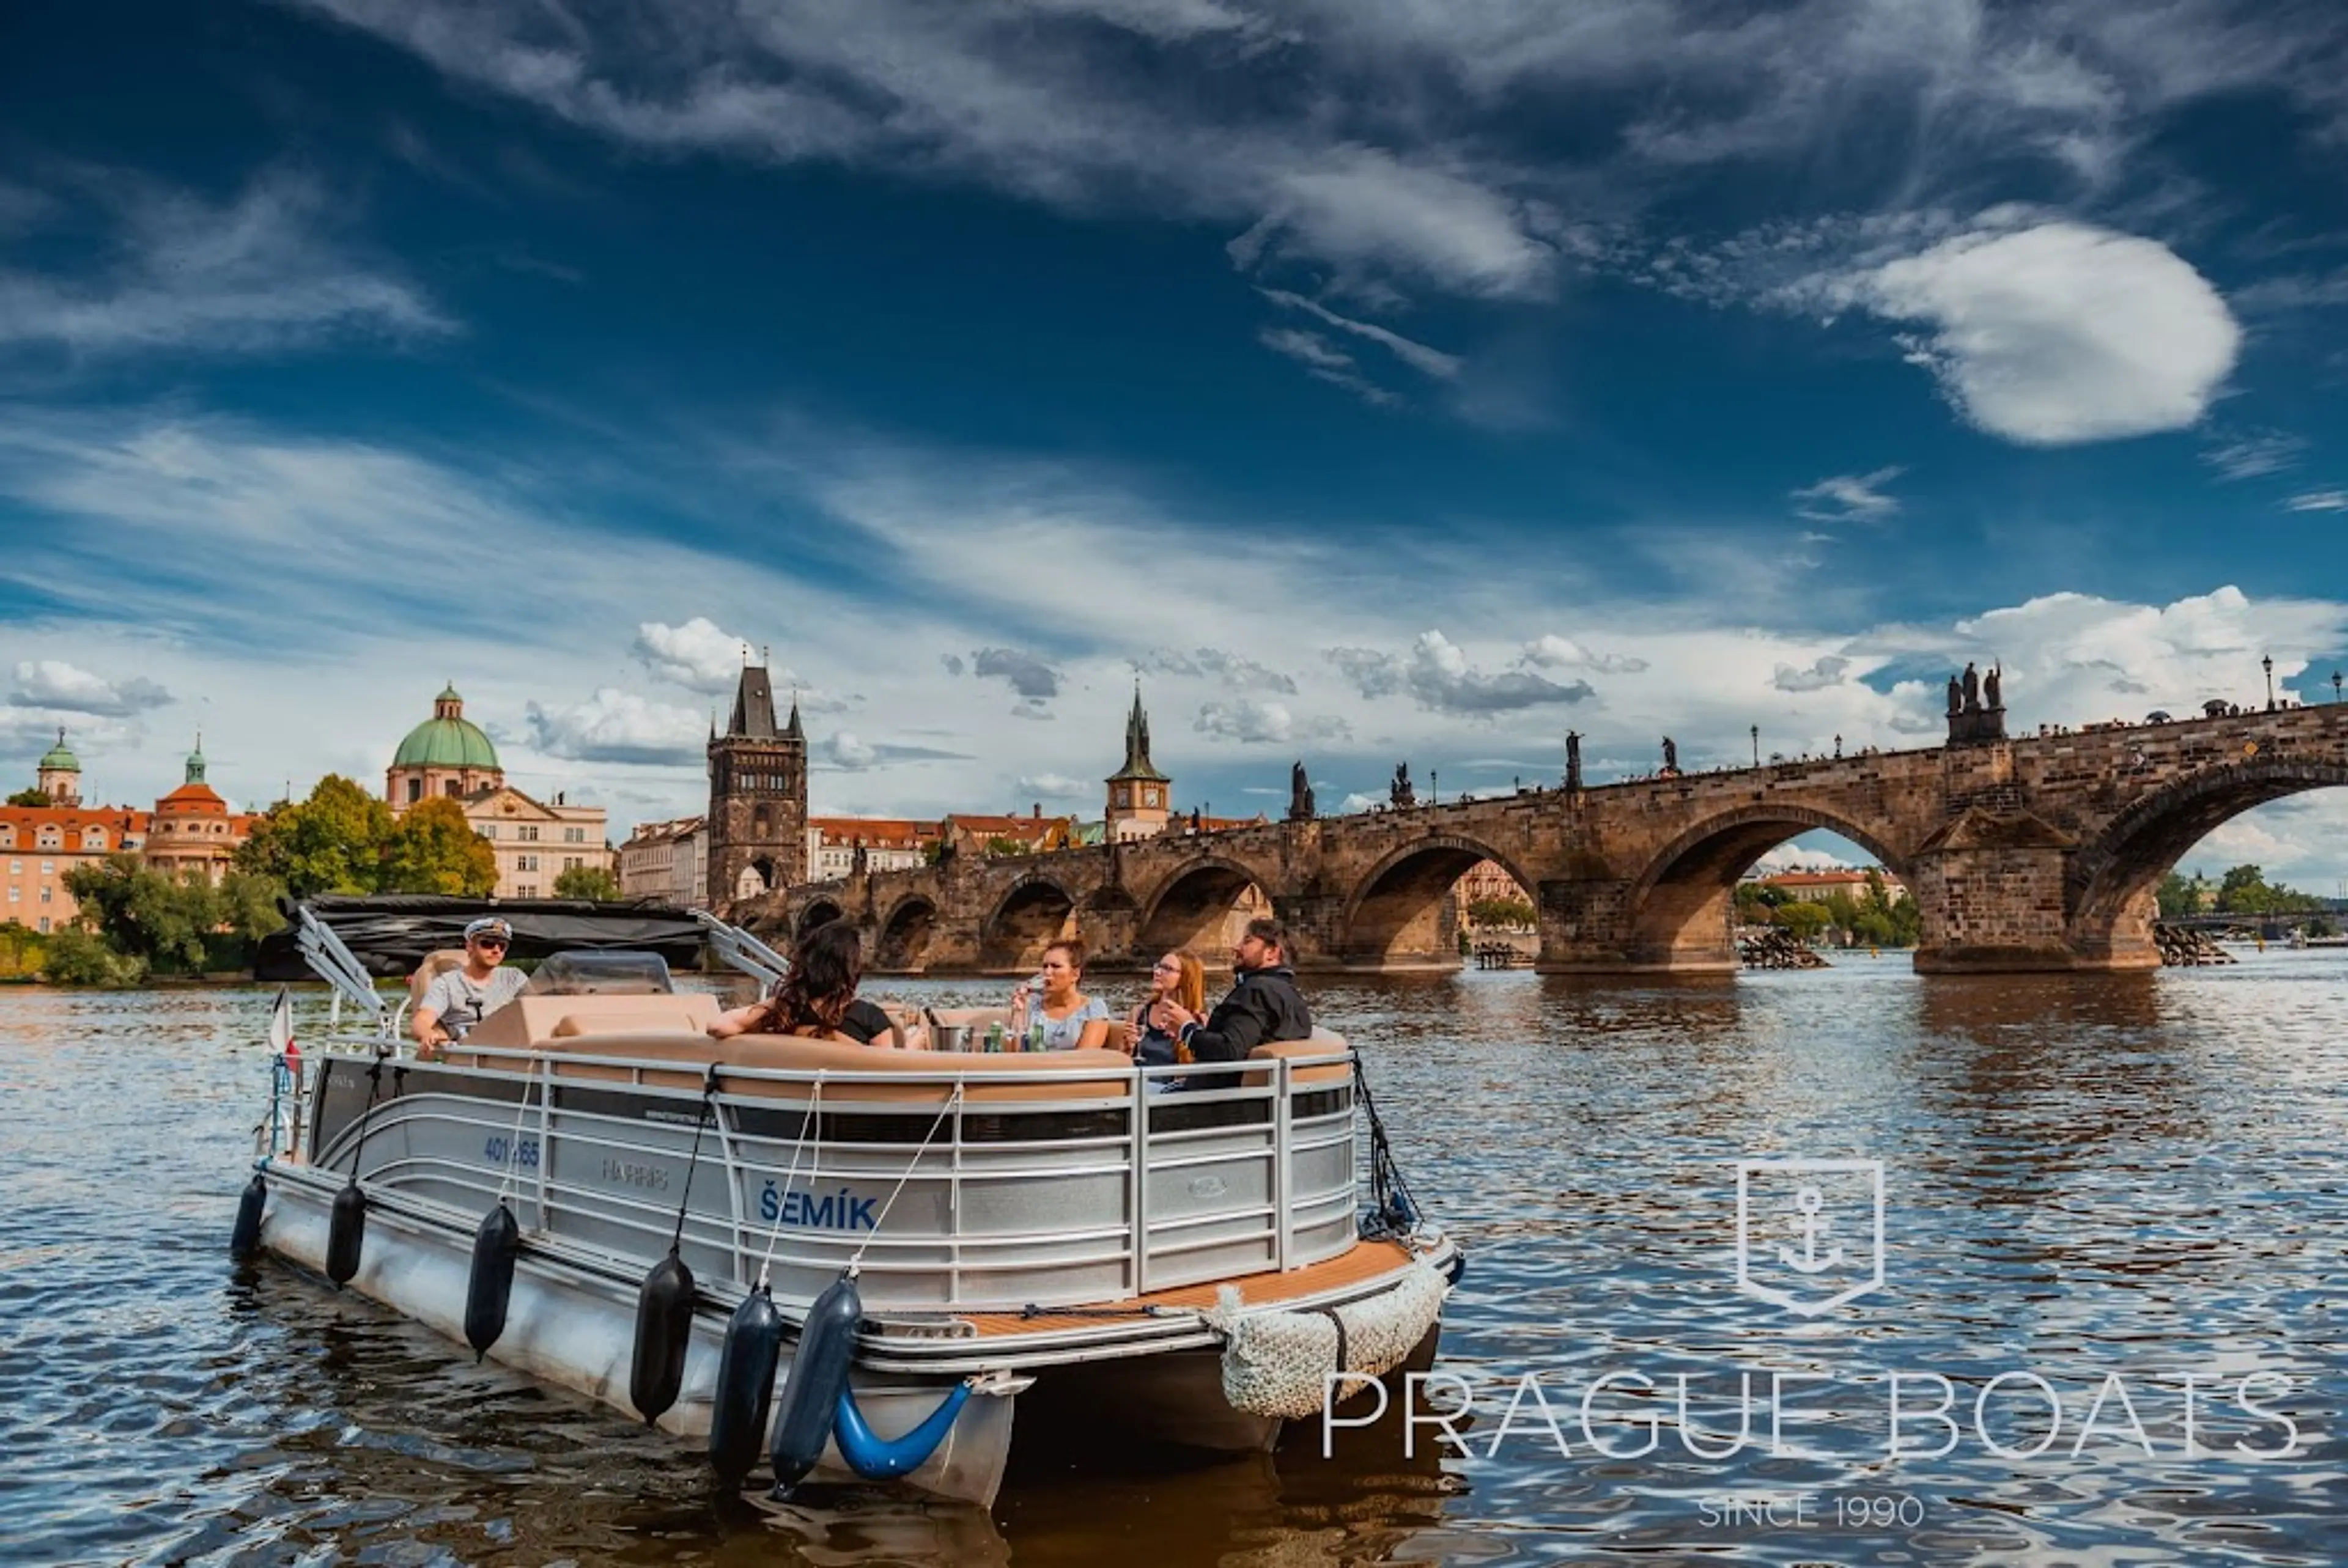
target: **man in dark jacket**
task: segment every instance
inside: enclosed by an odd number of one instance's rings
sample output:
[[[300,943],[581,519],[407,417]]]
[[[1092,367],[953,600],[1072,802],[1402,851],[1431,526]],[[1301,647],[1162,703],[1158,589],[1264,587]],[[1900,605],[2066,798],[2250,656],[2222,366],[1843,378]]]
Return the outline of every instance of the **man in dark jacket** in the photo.
[[[1231,1061],[1244,1059],[1254,1047],[1264,1042],[1308,1039],[1313,1028],[1311,1011],[1297,989],[1287,959],[1285,932],[1276,920],[1261,918],[1251,921],[1232,953],[1236,983],[1204,1021],[1175,1003],[1160,1002],[1160,1026],[1176,1034],[1198,1061]]]

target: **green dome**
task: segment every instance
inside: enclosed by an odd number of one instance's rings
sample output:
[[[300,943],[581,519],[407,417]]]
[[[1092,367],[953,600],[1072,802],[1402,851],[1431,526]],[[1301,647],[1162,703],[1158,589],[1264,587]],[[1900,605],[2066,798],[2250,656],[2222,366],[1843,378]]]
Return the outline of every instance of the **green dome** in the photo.
[[[461,716],[462,701],[451,684],[435,702],[435,716],[415,726],[400,743],[391,764],[394,768],[412,766],[499,770],[500,766],[493,745],[482,729]]]
[[[77,758],[65,744],[64,732],[60,730],[57,743],[40,758],[36,765],[38,770],[60,770],[78,773],[80,769]]]

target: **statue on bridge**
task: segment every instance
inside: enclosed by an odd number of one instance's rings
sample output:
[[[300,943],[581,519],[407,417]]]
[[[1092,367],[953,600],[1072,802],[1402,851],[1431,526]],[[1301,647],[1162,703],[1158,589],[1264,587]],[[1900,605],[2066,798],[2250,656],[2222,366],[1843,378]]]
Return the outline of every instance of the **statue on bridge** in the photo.
[[[863,876],[869,871],[869,859],[866,846],[860,838],[853,846],[850,869],[852,876]]]
[[[1313,820],[1316,815],[1314,795],[1308,779],[1305,766],[1300,759],[1294,764],[1292,771],[1292,795],[1287,820],[1293,822]]]
[[[1985,679],[1970,661],[1960,676],[1952,676],[1949,682],[1949,744],[1980,743],[2005,739],[2004,711],[2002,700],[2002,667],[1994,665]]]
[[[1390,787],[1389,804],[1393,808],[1399,809],[1413,807],[1416,804],[1415,790],[1409,775],[1407,761],[1397,764]]]
[[[1670,736],[1663,736],[1662,743],[1663,761],[1662,776],[1678,776],[1679,769],[1675,742]]]
[[[1583,789],[1581,749],[1581,737],[1578,733],[1570,731],[1566,738],[1566,763],[1564,786],[1569,792],[1578,792]]]

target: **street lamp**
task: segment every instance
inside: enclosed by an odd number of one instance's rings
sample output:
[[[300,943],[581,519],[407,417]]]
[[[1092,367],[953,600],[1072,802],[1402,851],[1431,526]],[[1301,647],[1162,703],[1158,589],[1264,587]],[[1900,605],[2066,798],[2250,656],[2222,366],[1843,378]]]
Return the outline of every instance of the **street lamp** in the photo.
[[[2273,662],[2270,655],[2261,657],[2261,664],[2266,675],[2267,692],[2266,711],[2271,712],[2275,708],[2271,674]]]
[[[1750,732],[1753,747],[1753,764],[1756,769],[1760,764],[1758,747],[1758,729],[1757,723],[1750,726]]]
[[[2342,700],[2343,672],[2335,669],[2332,676],[2332,682],[2335,690],[2335,704]]]

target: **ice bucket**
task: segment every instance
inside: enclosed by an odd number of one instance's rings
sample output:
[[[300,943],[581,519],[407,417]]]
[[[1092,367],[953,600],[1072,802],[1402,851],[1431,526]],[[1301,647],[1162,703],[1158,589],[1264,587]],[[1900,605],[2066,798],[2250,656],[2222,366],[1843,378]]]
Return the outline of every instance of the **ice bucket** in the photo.
[[[939,1023],[933,1030],[933,1049],[942,1051],[961,1051],[968,1049],[971,1030],[968,1025]]]

